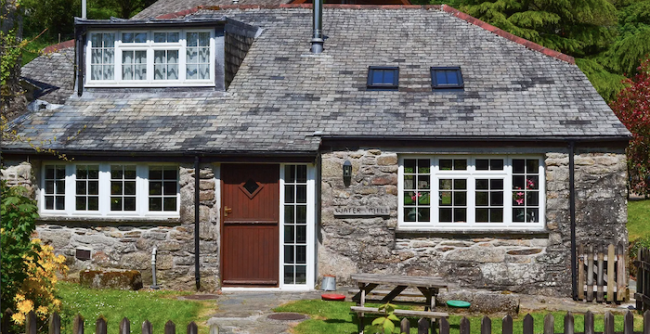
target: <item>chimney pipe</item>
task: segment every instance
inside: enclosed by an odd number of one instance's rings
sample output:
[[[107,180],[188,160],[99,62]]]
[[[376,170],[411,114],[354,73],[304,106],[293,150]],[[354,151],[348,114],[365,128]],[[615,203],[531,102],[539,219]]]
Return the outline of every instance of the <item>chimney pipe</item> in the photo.
[[[87,11],[86,0],[82,0],[82,19],[87,19]]]
[[[323,4],[323,0],[313,0],[313,35],[311,41],[311,52],[315,54],[321,53],[323,51],[323,47],[324,41],[322,31],[322,22]]]

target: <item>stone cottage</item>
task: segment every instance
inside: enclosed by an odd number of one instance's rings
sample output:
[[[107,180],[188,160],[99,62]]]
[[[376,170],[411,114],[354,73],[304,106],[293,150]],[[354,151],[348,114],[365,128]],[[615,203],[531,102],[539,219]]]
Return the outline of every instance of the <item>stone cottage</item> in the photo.
[[[26,142],[2,143],[6,179],[32,188],[40,207],[39,237],[67,256],[72,269],[113,268],[140,270],[149,285],[151,249],[158,248],[158,280],[163,286],[216,288],[314,289],[323,275],[334,275],[344,284],[353,272],[440,276],[461,286],[560,296],[572,295],[572,244],[627,243],[625,150],[629,134],[571,58],[509,34],[446,6],[390,6],[324,5],[321,32],[313,22],[312,5],[275,3],[230,5],[208,1],[192,1],[193,8],[180,8],[177,1],[161,0],[131,20],[76,20],[75,49],[61,49],[34,62],[27,78],[70,93],[61,101],[55,101],[12,122],[18,134],[68,157],[66,161],[36,150]],[[67,67],[56,63],[71,60],[79,70],[67,64],[75,83],[64,83],[48,69]]]

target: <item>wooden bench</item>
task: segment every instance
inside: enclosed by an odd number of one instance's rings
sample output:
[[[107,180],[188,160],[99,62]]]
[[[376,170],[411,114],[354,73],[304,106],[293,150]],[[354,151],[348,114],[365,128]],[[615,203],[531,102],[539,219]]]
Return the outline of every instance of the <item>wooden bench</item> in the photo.
[[[448,313],[439,312],[423,311],[404,310],[398,309],[394,309],[394,315],[400,317],[415,317],[435,319],[448,318]],[[358,313],[364,313],[373,314],[386,315],[386,311],[380,311],[379,308],[355,306],[351,306],[351,311]]]
[[[399,296],[402,297],[409,297],[413,298],[422,297],[422,293],[417,291],[402,291]],[[370,295],[374,295],[383,296],[387,295],[392,291],[386,290],[373,290],[368,294]],[[359,292],[358,288],[354,289],[350,289],[349,288],[348,293],[353,295]]]

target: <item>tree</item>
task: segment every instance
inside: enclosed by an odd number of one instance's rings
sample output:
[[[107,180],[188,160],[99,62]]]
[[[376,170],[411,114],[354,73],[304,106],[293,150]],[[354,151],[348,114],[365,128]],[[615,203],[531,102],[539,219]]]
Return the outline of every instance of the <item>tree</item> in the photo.
[[[650,196],[650,57],[646,56],[645,60],[641,64],[634,79],[626,79],[626,87],[619,94],[616,100],[609,105],[614,111],[618,117],[631,133],[633,137],[627,149],[628,163],[628,168],[630,175],[630,190],[640,195]]]

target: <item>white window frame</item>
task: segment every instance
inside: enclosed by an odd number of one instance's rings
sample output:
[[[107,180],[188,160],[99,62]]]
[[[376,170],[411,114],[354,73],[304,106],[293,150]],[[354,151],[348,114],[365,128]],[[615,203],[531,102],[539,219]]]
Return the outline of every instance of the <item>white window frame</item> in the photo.
[[[115,30],[89,30],[85,51],[86,66],[85,87],[175,87],[188,86],[192,87],[207,86],[214,86],[216,81],[215,71],[216,65],[216,42],[214,29],[199,28],[195,29],[180,29],[142,30],[137,29]],[[186,55],[187,45],[186,36],[187,32],[206,32],[210,33],[209,46],[210,53],[209,58],[210,62],[209,71],[210,78],[206,80],[194,79],[186,79]],[[114,54],[114,80],[93,80],[91,75],[92,37],[94,33],[115,33]],[[179,80],[154,80],[154,50],[179,50],[178,60]],[[147,80],[122,80],[122,51],[141,51],[147,50]],[[179,32],[180,38],[178,43],[153,43],[154,32]],[[137,33],[140,32],[147,32],[147,43],[122,43],[122,33]]]
[[[533,230],[544,230],[545,226],[546,201],[545,184],[545,169],[543,157],[534,155],[400,155],[399,159],[398,176],[398,229],[403,230],[520,230],[528,231]],[[539,161],[539,183],[538,187],[539,195],[539,222],[513,222],[512,215],[512,177],[513,173],[512,161],[518,159],[534,159]],[[430,159],[430,209],[431,215],[430,222],[404,222],[404,163],[405,159]],[[475,180],[480,178],[504,179],[504,211],[502,223],[475,223],[475,209],[476,185]],[[449,178],[467,178],[467,212],[466,223],[439,223],[439,180]],[[504,159],[504,171],[476,171],[476,159]],[[467,159],[467,171],[441,171],[439,161],[443,159]]]
[[[148,203],[149,197],[148,193],[149,187],[148,173],[150,166],[173,166],[178,168],[178,164],[164,163],[154,163],[114,162],[107,163],[101,162],[94,162],[81,161],[72,163],[46,163],[42,165],[41,180],[41,190],[38,197],[39,201],[39,212],[42,217],[53,216],[64,216],[106,218],[157,218],[164,219],[180,217],[180,177],[177,173],[176,211],[149,211]],[[110,207],[111,173],[111,165],[132,165],[136,166],[136,211],[111,211]],[[95,211],[86,211],[76,210],[76,165],[99,165],[99,210]],[[65,210],[47,210],[45,207],[45,171],[47,166],[66,164],[66,171],[65,184],[66,188],[65,195]]]
[[[315,273],[316,269],[315,258],[315,247],[316,239],[315,234],[316,214],[315,210],[316,192],[315,194],[316,167],[310,164],[292,163],[280,164],[280,213],[279,217],[280,221],[279,232],[280,243],[279,266],[279,287],[281,290],[294,291],[302,291],[313,290],[315,286]],[[285,177],[285,165],[307,165],[307,213],[306,257],[306,284],[285,284],[284,281],[284,223],[285,219],[284,215]]]

